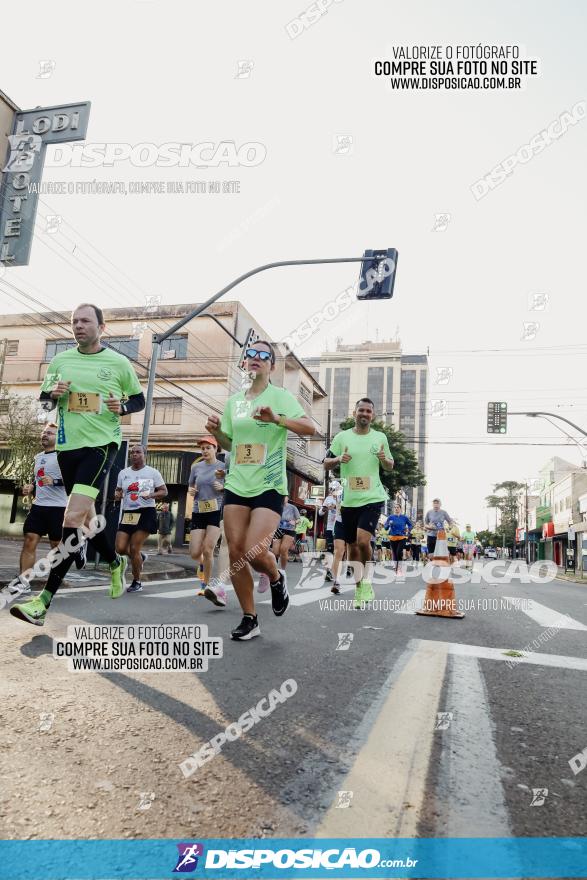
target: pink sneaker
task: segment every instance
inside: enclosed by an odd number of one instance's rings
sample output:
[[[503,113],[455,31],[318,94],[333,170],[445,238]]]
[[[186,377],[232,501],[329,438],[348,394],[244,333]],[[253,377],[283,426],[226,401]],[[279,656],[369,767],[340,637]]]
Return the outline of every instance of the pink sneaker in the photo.
[[[203,595],[217,606],[225,608],[227,599],[226,592],[222,585],[218,585],[214,587],[209,586],[205,587]]]
[[[259,593],[264,593],[269,589],[270,585],[270,580],[267,574],[260,574],[257,588]]]

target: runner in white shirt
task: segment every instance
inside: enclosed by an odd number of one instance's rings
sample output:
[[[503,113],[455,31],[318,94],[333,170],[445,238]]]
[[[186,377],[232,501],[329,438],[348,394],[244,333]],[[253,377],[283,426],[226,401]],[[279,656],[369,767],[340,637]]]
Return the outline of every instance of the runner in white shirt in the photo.
[[[156,502],[166,497],[168,490],[159,471],[145,464],[145,448],[140,444],[134,444],[129,451],[130,466],[120,471],[114,499],[122,501],[119,524],[116,539],[116,553],[129,556],[132,568],[133,580],[127,590],[130,593],[142,591],[141,574],[146,555],[142,551],[143,545],[148,536],[157,532],[157,519]]]
[[[52,548],[57,547],[61,539],[65,508],[67,504],[67,497],[58,463],[55,447],[57,424],[51,421],[42,428],[41,443],[43,451],[35,456],[33,469],[34,481],[22,486],[22,496],[29,496],[34,493],[34,500],[23,526],[24,539],[20,557],[19,578],[5,589],[7,593],[14,594],[31,594],[31,587],[24,573],[34,568],[36,556],[36,550],[41,538],[47,534]],[[78,568],[82,568],[85,558],[76,556],[75,560]]]

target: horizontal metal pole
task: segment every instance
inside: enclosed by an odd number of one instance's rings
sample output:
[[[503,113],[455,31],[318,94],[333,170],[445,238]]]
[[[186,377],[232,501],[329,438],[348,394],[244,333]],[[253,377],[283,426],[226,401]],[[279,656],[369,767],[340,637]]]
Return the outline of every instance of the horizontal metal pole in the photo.
[[[153,341],[160,343],[175,333],[194,318],[199,316],[212,304],[229,291],[248,278],[254,275],[271,268],[284,266],[325,264],[351,262],[372,262],[373,257],[366,258],[362,257],[330,258],[320,259],[279,261],[260,266],[240,276],[191,312],[163,333],[153,334]]]

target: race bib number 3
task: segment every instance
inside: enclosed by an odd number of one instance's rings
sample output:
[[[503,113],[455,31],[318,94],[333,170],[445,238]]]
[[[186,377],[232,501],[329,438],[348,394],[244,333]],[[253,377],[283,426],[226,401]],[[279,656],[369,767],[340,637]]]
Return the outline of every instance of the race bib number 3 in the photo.
[[[236,448],[236,465],[261,465],[265,463],[267,448],[266,444],[238,444]]]
[[[369,491],[371,487],[371,479],[368,475],[364,477],[360,476],[349,477],[349,488],[354,491]]]
[[[218,503],[216,499],[211,499],[207,500],[202,500],[198,502],[198,511],[201,513],[205,513],[214,512],[218,510]]]
[[[140,512],[124,512],[122,519],[122,524],[127,525],[138,525],[140,518]]]
[[[85,414],[89,413],[98,414],[101,412],[102,404],[102,396],[98,393],[88,393],[75,391],[68,394],[68,411],[72,412]]]

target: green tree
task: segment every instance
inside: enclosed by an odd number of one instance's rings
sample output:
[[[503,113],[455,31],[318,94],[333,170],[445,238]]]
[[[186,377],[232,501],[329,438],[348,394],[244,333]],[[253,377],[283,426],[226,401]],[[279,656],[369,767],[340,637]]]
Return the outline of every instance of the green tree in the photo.
[[[500,514],[500,528],[498,532],[500,536],[505,534],[507,544],[513,544],[515,540],[515,533],[517,526],[517,509],[518,505],[517,494],[524,484],[513,481],[505,481],[494,485],[492,494],[486,497],[487,506],[499,510]]]
[[[34,398],[12,394],[2,396],[0,410],[0,440],[9,451],[11,463],[10,475],[18,488],[30,482],[33,474],[34,456],[40,449],[40,435],[42,426],[39,420],[39,403]]]
[[[502,542],[501,536],[490,530],[482,530],[476,533],[476,540],[481,543],[484,548],[490,546],[492,547],[501,546]]]
[[[391,425],[386,425],[379,421],[374,421],[371,426],[373,430],[382,431],[387,437],[394,460],[394,469],[390,472],[385,472],[381,469],[381,480],[392,499],[400,489],[426,485],[426,477],[419,467],[416,454],[408,445],[404,434],[396,429]],[[350,417],[340,424],[340,429],[344,430],[354,427],[355,423],[354,418]]]

